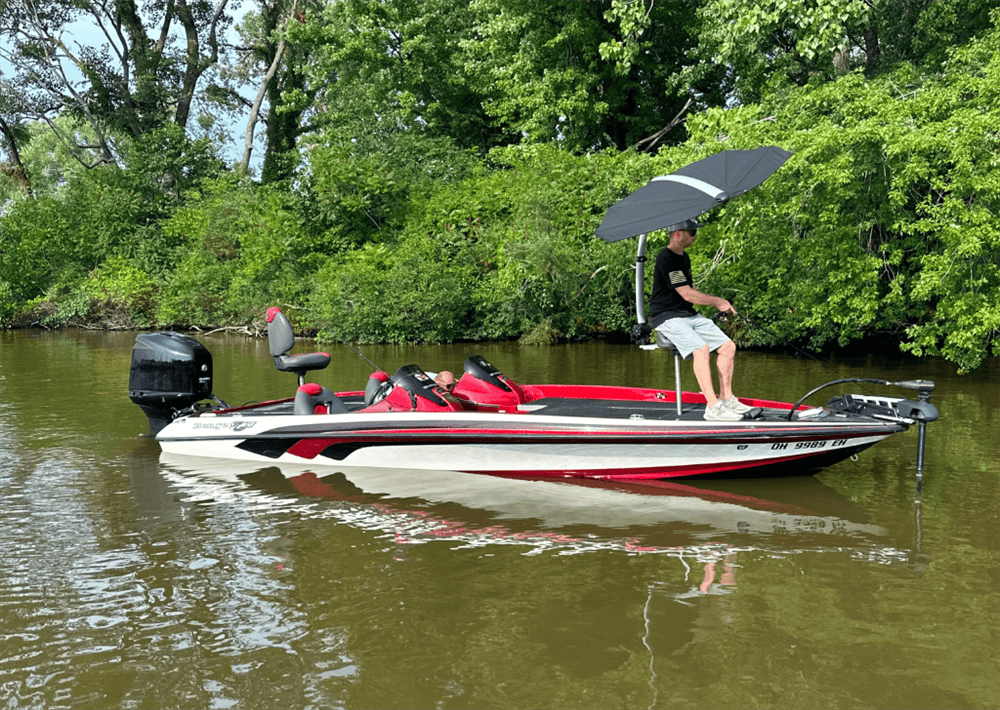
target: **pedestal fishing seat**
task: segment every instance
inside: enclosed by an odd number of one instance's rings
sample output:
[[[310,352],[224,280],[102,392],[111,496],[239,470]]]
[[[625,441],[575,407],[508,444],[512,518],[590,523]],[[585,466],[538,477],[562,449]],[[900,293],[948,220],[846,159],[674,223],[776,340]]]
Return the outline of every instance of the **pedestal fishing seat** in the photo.
[[[659,331],[653,330],[656,338],[656,342],[652,344],[640,344],[642,350],[667,350],[674,353],[675,387],[676,411],[678,416],[682,415],[681,388],[681,359],[691,359],[692,355],[690,354],[683,358],[675,344]]]
[[[279,371],[291,372],[297,375],[300,387],[305,383],[304,376],[307,371],[323,369],[329,365],[331,359],[329,353],[319,352],[300,354],[290,354],[289,352],[294,346],[295,340],[293,330],[286,316],[276,307],[271,307],[267,312],[269,350]]]

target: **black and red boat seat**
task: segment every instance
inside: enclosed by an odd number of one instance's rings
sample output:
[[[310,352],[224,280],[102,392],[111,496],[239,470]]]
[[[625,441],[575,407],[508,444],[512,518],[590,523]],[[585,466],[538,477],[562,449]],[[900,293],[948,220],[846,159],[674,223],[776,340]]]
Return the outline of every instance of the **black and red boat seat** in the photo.
[[[287,318],[277,306],[268,309],[267,314],[269,351],[278,370],[285,372],[292,372],[298,376],[300,387],[304,382],[304,372],[323,369],[329,365],[331,358],[329,354],[324,352],[319,352],[300,354],[290,354],[289,351],[294,347],[295,339],[293,330]]]
[[[436,382],[418,366],[413,364],[401,367],[391,379],[391,387],[384,398],[363,410],[367,412],[406,411],[429,412],[462,411],[466,408],[461,401],[435,383]]]
[[[393,386],[390,376],[385,371],[377,370],[369,376],[364,395],[364,406],[367,407],[374,405],[384,399]]]
[[[294,399],[293,414],[298,415],[325,414],[347,413],[348,409],[336,394],[327,388],[315,383],[307,383],[299,386]]]

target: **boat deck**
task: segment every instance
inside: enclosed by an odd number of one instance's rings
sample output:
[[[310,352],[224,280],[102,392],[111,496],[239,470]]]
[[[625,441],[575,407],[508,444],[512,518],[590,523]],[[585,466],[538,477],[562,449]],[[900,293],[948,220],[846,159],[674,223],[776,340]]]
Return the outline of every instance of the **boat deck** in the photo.
[[[704,420],[705,405],[700,403],[682,403],[682,413],[678,415],[675,402],[662,402],[561,398],[542,398],[521,407],[535,415],[588,417],[618,419],[649,419],[661,421],[687,420]],[[765,410],[757,408],[748,413],[747,418],[757,418],[765,416],[765,412],[777,414],[777,410]]]
[[[644,419],[662,421],[703,421],[705,405],[701,403],[682,403],[682,413],[678,415],[675,402],[666,401],[658,402],[644,401],[546,397],[520,406],[519,416],[555,416],[615,419]],[[273,402],[244,404],[256,415],[276,416],[293,415],[293,402],[289,400]],[[768,408],[754,408],[743,418],[758,420],[781,420],[787,418],[787,410]],[[340,398],[350,412],[356,412],[364,407],[362,395],[345,395]],[[222,413],[246,411],[243,407],[235,407]],[[484,406],[479,411],[484,412],[495,411],[492,407]]]

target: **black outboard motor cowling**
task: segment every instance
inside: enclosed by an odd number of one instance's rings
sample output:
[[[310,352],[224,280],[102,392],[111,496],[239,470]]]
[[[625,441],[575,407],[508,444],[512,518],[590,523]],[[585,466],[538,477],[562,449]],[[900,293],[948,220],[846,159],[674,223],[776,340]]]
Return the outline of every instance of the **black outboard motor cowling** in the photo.
[[[143,409],[149,421],[151,434],[156,434],[171,421],[177,412],[186,408],[201,400],[212,398],[212,355],[198,340],[172,331],[138,335],[133,349],[129,385],[129,394],[131,401]]]

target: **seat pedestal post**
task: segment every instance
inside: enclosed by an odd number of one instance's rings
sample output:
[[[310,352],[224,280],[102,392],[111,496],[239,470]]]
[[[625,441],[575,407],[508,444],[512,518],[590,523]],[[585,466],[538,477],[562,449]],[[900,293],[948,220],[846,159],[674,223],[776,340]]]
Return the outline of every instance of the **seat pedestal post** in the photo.
[[[682,413],[681,376],[681,358],[679,352],[674,350],[675,388],[676,409],[678,417],[680,417]]]

